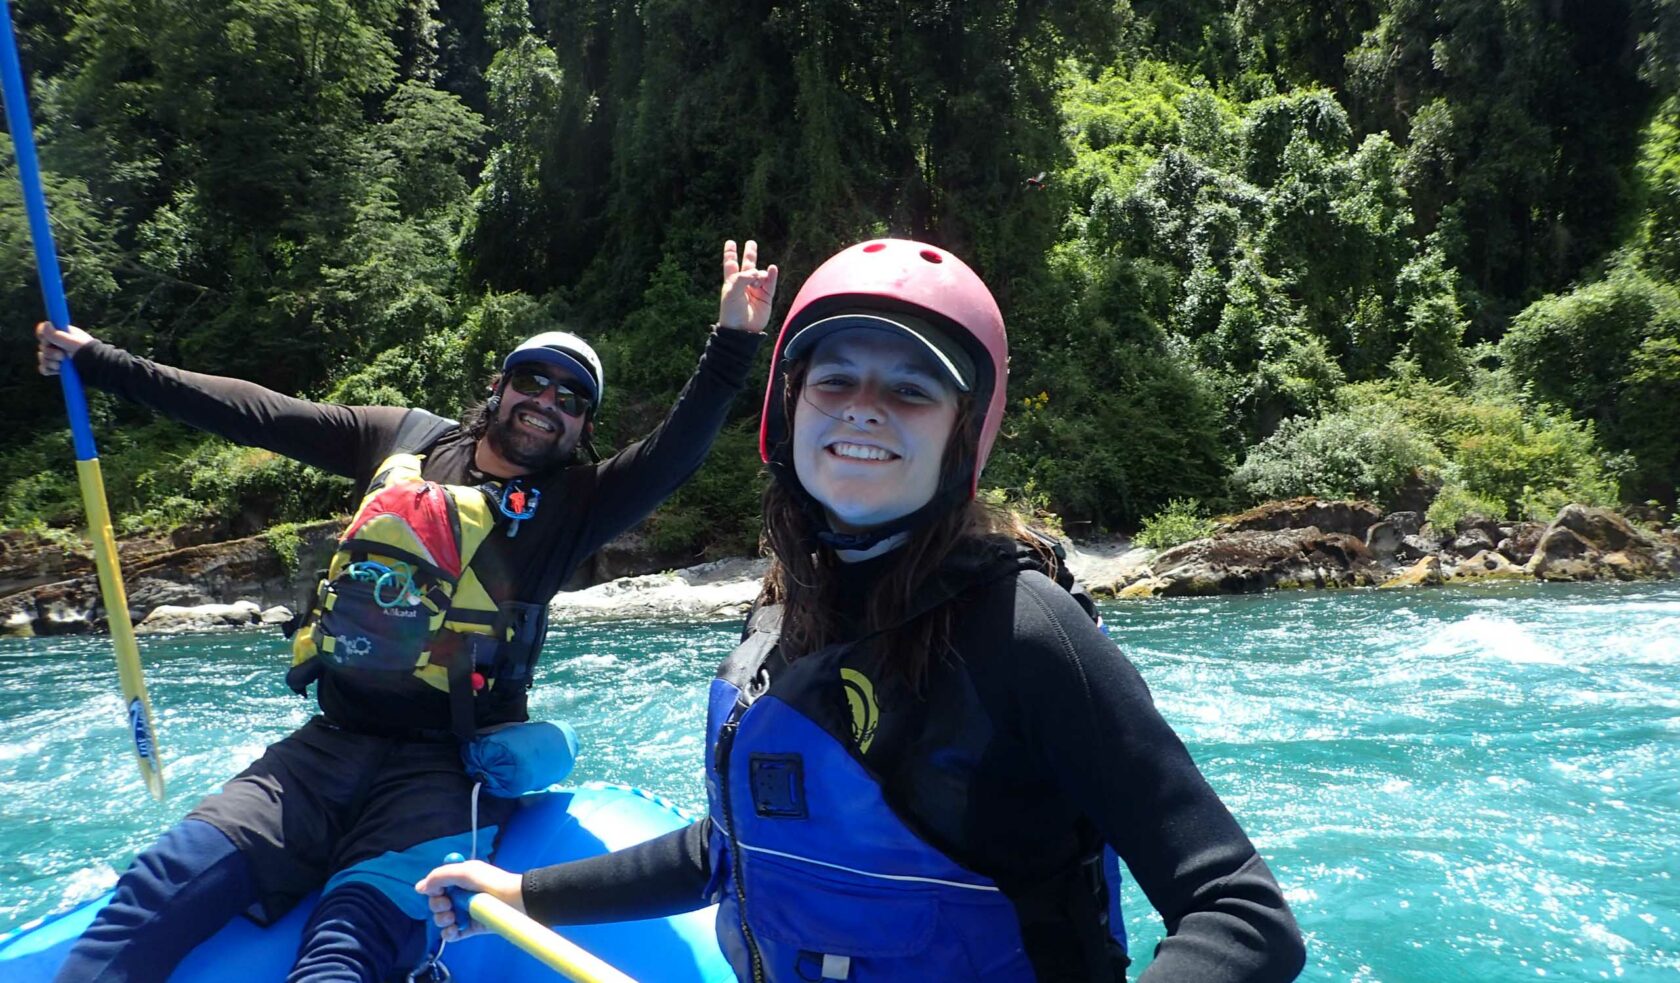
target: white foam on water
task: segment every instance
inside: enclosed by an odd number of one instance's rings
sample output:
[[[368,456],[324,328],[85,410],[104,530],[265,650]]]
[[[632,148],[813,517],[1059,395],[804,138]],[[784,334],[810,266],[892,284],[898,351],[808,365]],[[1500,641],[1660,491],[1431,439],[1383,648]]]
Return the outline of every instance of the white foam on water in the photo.
[[[69,873],[63,877],[64,888],[60,896],[59,909],[67,908],[96,897],[112,889],[118,880],[118,871],[108,864],[100,863]]]
[[[1508,618],[1478,613],[1446,625],[1420,647],[1424,654],[1443,657],[1470,655],[1485,656],[1512,663],[1527,664],[1570,665],[1571,661],[1555,648],[1538,640],[1522,625]]]

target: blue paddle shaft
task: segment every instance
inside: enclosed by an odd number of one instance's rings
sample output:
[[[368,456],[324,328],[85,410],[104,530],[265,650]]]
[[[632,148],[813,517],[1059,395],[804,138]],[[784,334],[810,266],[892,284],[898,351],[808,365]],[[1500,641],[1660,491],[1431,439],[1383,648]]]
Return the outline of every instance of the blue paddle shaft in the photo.
[[[39,282],[49,321],[60,330],[67,328],[71,322],[49,221],[28,108],[26,92],[7,0],[0,0],[0,84],[9,131],[13,144],[36,259]],[[84,393],[77,374],[68,358],[61,363],[60,380],[71,429],[77,460],[91,460],[97,457]]]

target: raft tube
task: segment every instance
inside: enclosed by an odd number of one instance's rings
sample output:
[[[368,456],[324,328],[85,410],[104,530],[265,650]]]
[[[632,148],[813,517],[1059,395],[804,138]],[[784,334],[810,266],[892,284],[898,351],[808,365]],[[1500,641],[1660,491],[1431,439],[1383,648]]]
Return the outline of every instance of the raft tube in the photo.
[[[509,821],[494,858],[498,865],[516,871],[621,849],[687,825],[691,820],[674,805],[635,788],[592,783],[580,787],[558,788],[524,797],[522,807]],[[667,918],[562,928],[560,934],[635,980],[680,983],[724,983],[735,978],[715,939],[715,906]],[[171,983],[225,983],[233,966],[242,983],[278,983],[284,979],[296,954],[299,937],[317,896],[310,896],[279,921],[265,928],[239,916],[188,955],[170,978]],[[0,938],[0,979],[10,983],[49,983],[72,945],[111,896],[107,894],[72,909],[31,923]],[[458,983],[554,983],[560,976],[500,938],[484,934],[446,947],[442,960]]]

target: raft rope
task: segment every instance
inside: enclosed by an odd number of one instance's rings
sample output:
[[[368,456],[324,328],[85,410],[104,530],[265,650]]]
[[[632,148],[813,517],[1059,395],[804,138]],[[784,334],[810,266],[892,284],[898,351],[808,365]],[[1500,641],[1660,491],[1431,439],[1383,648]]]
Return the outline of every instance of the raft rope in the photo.
[[[442,957],[449,942],[440,935],[437,952],[428,955],[408,976],[408,983],[448,983],[452,978],[450,971],[442,962]],[[479,827],[479,796],[483,785],[483,781],[475,781],[471,794],[470,814],[471,830],[469,860],[477,858]]]

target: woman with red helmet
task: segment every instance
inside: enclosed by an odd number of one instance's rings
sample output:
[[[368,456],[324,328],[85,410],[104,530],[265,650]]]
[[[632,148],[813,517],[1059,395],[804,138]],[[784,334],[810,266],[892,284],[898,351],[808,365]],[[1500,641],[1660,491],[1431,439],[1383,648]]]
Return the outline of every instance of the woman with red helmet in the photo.
[[[718,941],[742,980],[1123,979],[1128,962],[1118,904],[1118,856],[1161,914],[1167,932],[1143,978],[1153,981],[1291,980],[1305,956],[1296,924],[1270,871],[1154,707],[1145,683],[1110,640],[1048,541],[974,500],[979,476],[1000,429],[1007,378],[1007,338],[992,293],[960,259],[931,245],[891,239],[855,244],[820,266],[794,300],[779,338],[764,405],[760,449],[773,477],[764,497],[765,537],[773,561],[743,640],[712,681],[707,728],[708,817],[688,828],[622,852],[516,875],[479,863],[442,867],[420,883],[447,938],[463,933],[443,888],[484,890],[550,924],[636,919],[718,903]]]

